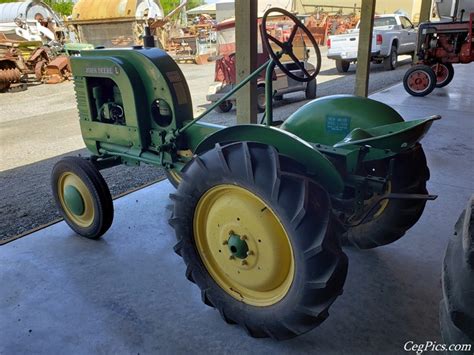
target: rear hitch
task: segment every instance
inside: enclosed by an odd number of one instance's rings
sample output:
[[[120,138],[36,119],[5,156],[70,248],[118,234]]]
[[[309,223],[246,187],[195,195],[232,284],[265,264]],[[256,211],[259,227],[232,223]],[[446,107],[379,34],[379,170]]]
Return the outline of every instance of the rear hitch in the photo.
[[[348,223],[350,224],[343,223],[344,227],[349,228],[353,228],[358,226],[364,223],[367,219],[376,209],[382,201],[387,200],[405,200],[403,199],[410,200],[408,199],[417,200],[435,200],[439,195],[421,194],[417,194],[395,193],[388,193],[377,198],[372,205],[358,222],[354,223]]]

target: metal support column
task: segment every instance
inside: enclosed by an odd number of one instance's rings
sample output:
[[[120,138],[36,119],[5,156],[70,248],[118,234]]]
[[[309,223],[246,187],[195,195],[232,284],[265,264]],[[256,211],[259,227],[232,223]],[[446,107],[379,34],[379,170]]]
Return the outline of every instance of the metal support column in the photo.
[[[257,66],[257,1],[251,0],[235,0],[235,7],[236,46],[236,72],[237,82],[240,82],[253,72]],[[236,94],[237,124],[253,123],[257,123],[256,79],[253,79]]]
[[[369,78],[371,54],[372,35],[376,0],[362,0],[359,39],[357,64],[355,90],[355,95],[367,97],[368,93]]]

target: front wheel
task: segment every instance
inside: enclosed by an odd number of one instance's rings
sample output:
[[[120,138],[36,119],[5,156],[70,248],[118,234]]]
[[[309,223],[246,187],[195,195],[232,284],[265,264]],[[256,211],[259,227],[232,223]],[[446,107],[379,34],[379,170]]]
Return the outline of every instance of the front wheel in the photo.
[[[406,91],[411,95],[420,97],[425,96],[429,94],[433,91],[436,86],[437,80],[436,75],[432,68],[426,65],[416,65],[409,69],[406,73],[403,80],[403,84]]]
[[[259,113],[261,113],[265,112],[266,102],[266,94],[265,87],[263,86],[258,86],[257,89],[256,93],[257,95],[257,109]]]
[[[252,337],[271,337],[277,339],[288,339],[309,331],[321,323],[328,315],[328,308],[341,293],[347,272],[347,258],[341,249],[336,232],[328,193],[318,184],[303,174],[303,168],[296,162],[278,153],[275,148],[258,143],[241,142],[222,146],[218,145],[213,149],[193,159],[183,170],[183,180],[172,198],[174,202],[173,218],[169,221],[176,233],[177,241],[175,251],[182,256],[187,266],[186,276],[200,288],[203,302],[218,309],[225,322],[241,325]]]
[[[368,249],[392,243],[402,237],[408,229],[412,227],[422,215],[427,200],[385,200],[380,203],[379,207],[374,213],[369,221],[358,226],[351,228],[343,235],[343,239],[353,245],[361,249]],[[416,147],[395,157],[394,171],[391,182],[387,188],[387,192],[396,193],[427,194],[426,183],[429,178],[429,170],[427,165],[426,158],[421,145],[417,145]],[[367,174],[382,177],[387,175],[390,162],[390,158],[382,161],[366,164],[365,168]]]
[[[102,236],[110,227],[112,223],[114,214],[112,197],[105,181],[96,167],[89,161],[79,157],[65,157],[55,164],[52,173],[51,183],[53,195],[58,209],[66,222],[77,234],[87,238],[96,239]]]
[[[227,100],[219,104],[217,108],[219,112],[223,113],[227,113],[228,112],[232,109],[233,105],[233,103],[229,100]]]
[[[317,88],[317,84],[316,79],[314,79],[310,81],[306,84],[305,93],[305,95],[306,99],[311,100],[316,98]]]

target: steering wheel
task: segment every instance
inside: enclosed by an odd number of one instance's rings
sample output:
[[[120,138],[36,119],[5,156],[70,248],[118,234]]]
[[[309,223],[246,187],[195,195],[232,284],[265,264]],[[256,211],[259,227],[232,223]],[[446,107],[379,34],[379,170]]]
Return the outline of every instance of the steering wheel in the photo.
[[[261,31],[262,41],[268,53],[275,63],[286,75],[295,80],[301,82],[308,82],[314,79],[319,72],[321,67],[321,56],[319,48],[312,34],[301,22],[298,18],[286,10],[279,8],[269,8],[263,16],[260,29]],[[314,72],[310,74],[303,64],[293,52],[293,42],[299,29],[301,29],[310,41],[316,53],[317,61]],[[267,28],[267,19],[271,13],[278,13],[292,20],[294,25],[287,41],[283,42],[268,33]],[[303,77],[294,74],[281,63],[281,57],[284,55],[288,55],[302,72],[303,73]],[[281,50],[276,53],[272,47],[270,42],[272,42],[278,46]]]

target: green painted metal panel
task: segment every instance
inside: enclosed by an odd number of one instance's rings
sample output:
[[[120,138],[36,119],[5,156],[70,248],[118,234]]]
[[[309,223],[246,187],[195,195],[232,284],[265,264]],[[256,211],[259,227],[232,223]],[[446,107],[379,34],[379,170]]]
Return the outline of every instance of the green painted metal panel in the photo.
[[[214,133],[227,127],[204,122],[198,122],[188,128],[183,134],[186,138],[187,144],[190,150],[194,152],[201,142],[209,136]]]
[[[111,142],[109,135],[116,144],[138,147],[146,151],[161,142],[157,138],[161,132],[166,133],[181,128],[185,122],[189,122],[193,117],[191,97],[185,78],[178,66],[164,51],[155,48],[149,49],[138,48],[136,49],[102,49],[83,52],[80,57],[72,57],[71,61],[75,82],[76,93],[83,137],[87,147],[94,153],[98,154],[98,147],[101,142]],[[91,86],[97,78],[110,79],[115,83],[120,91],[121,99],[119,103],[123,106],[125,117],[125,125],[118,125],[102,122],[93,114],[95,102]],[[157,117],[164,111],[169,112],[170,121],[160,121]],[[87,123],[93,122],[97,124],[92,128]],[[127,127],[122,129],[116,127]]]
[[[296,135],[304,140],[314,143],[320,143],[326,145],[333,145],[344,139],[346,135],[356,128],[362,128],[362,129],[394,123],[403,122],[403,118],[392,108],[380,102],[366,98],[347,95],[335,95],[321,98],[310,102],[302,107],[289,117],[284,123],[281,128]]]
[[[342,192],[344,187],[343,179],[332,163],[322,154],[306,142],[295,135],[277,128],[260,125],[240,125],[222,129],[211,135],[199,144],[194,153],[199,154],[213,148],[216,143],[221,143],[239,141],[249,141],[263,143],[275,147],[280,153],[288,156],[305,166],[308,172],[332,194],[338,194]]]

